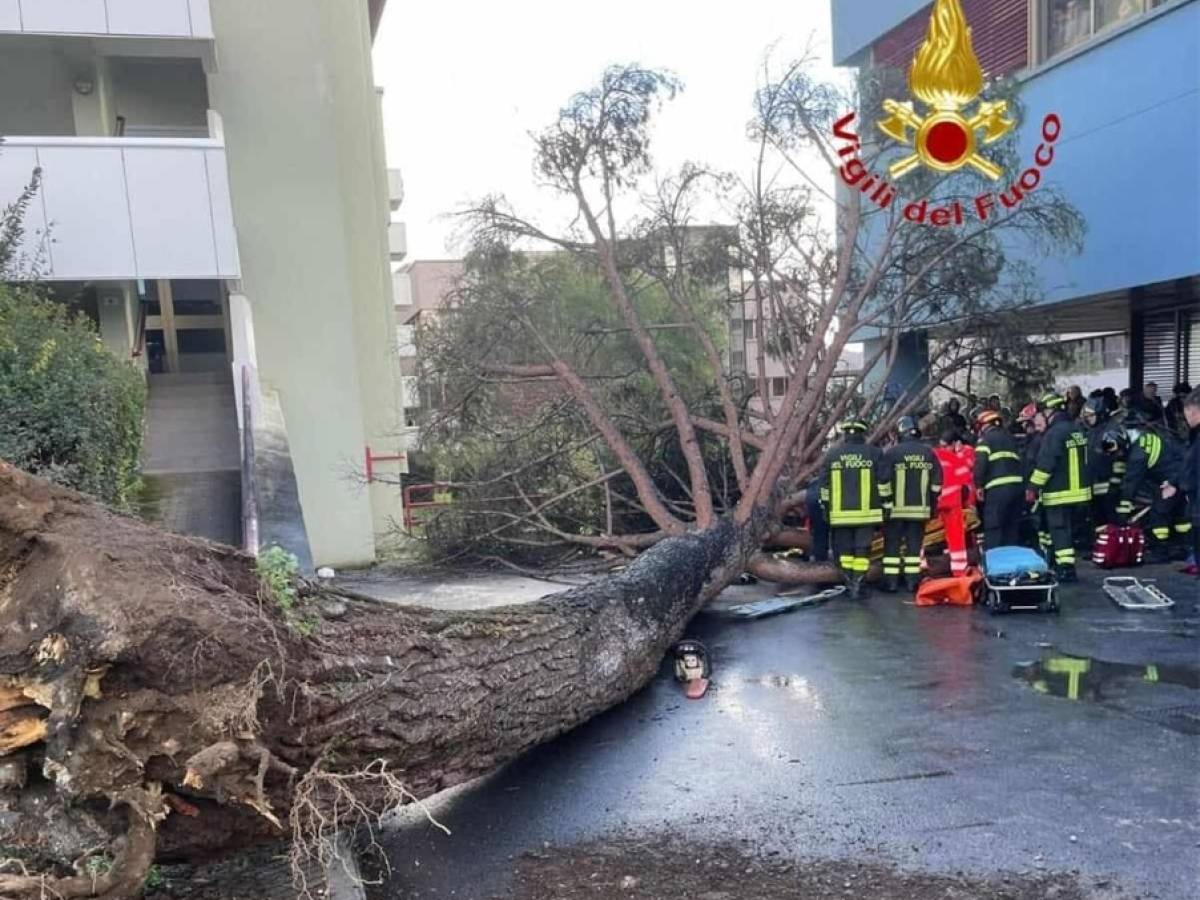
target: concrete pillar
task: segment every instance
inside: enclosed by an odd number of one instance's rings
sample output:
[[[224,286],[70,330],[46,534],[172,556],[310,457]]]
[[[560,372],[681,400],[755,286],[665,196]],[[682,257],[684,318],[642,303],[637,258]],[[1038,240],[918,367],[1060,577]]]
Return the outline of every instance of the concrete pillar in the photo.
[[[131,285],[127,283],[105,283],[97,289],[97,308],[101,338],[106,348],[122,361],[133,362],[132,354],[136,337],[136,298]]]
[[[75,84],[84,81],[91,81],[91,92],[82,95],[77,88],[72,90],[72,106],[76,136],[111,136],[115,125],[113,110],[112,83],[109,60],[102,57],[86,68],[81,68],[73,73]]]
[[[878,362],[864,380],[864,393],[870,395],[876,388],[882,379],[886,378],[886,384],[881,395],[881,403],[887,407],[906,394],[910,394],[926,386],[928,382],[929,364],[928,338],[925,332],[906,332],[897,343],[896,354],[889,371],[886,357]],[[864,343],[864,359],[869,361],[885,345],[890,342],[890,337],[867,339]]]

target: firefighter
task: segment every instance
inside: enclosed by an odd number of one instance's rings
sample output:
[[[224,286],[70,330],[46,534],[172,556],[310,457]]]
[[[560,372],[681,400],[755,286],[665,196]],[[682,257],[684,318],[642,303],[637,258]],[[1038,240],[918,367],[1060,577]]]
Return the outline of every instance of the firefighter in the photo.
[[[884,521],[883,501],[890,493],[891,486],[887,479],[881,450],[865,442],[867,426],[861,419],[851,417],[838,426],[844,440],[829,450],[824,461],[821,478],[820,497],[827,512],[832,555],[845,576],[851,598],[856,599],[861,595],[863,582],[869,569],[869,553],[876,527]]]
[[[884,471],[890,483],[890,501],[885,502],[886,517],[883,557],[883,590],[891,594],[897,590],[902,576],[905,587],[914,591],[920,578],[921,555],[926,524],[933,516],[941,489],[941,466],[932,449],[921,440],[921,433],[916,420],[910,416],[904,416],[897,425],[898,442],[884,456]]]
[[[1041,438],[1033,471],[1028,480],[1027,501],[1040,504],[1043,508],[1053,554],[1053,564],[1062,583],[1076,581],[1074,536],[1076,520],[1089,509],[1092,497],[1087,448],[1087,438],[1080,426],[1066,415],[1064,398],[1057,394],[1048,394],[1042,398],[1041,404],[1046,415],[1046,429]]]
[[[984,546],[988,548],[1017,545],[1024,497],[1022,463],[1015,439],[1004,428],[999,412],[985,409],[977,417],[976,426],[979,437],[975,450],[974,481],[982,507]]]
[[[1093,498],[1091,508],[1093,530],[1100,533],[1107,525],[1115,524],[1116,503],[1120,490],[1120,478],[1114,486],[1114,466],[1117,460],[1114,455],[1104,452],[1103,443],[1109,428],[1109,411],[1102,396],[1098,396],[1089,399],[1084,406],[1080,418],[1087,430],[1089,467],[1091,473]],[[1124,473],[1124,462],[1122,458],[1122,478]]]
[[[1037,456],[1046,427],[1046,418],[1044,412],[1040,410],[1037,403],[1028,403],[1021,411],[1017,420],[1022,432],[1017,438],[1022,460],[1022,473],[1027,483],[1035,468]],[[1053,563],[1050,536],[1046,525],[1044,511],[1038,502],[1029,502],[1027,492],[1026,514],[1022,519],[1022,545],[1036,548],[1049,563]]]
[[[1145,557],[1148,563],[1161,563],[1186,556],[1186,543],[1190,538],[1192,524],[1189,520],[1186,499],[1182,489],[1185,459],[1180,445],[1152,430],[1138,411],[1130,411],[1122,425],[1116,426],[1105,435],[1103,446],[1105,453],[1126,455],[1127,467],[1116,508],[1117,520],[1124,525],[1133,512],[1134,500],[1141,494],[1150,500],[1146,526],[1151,536]],[[1172,548],[1173,541],[1178,543],[1179,547]]]
[[[957,429],[951,428],[943,433],[939,445],[934,451],[942,469],[942,491],[938,501],[938,512],[942,522],[952,575],[965,576],[969,565],[965,511],[975,504],[975,488],[973,478],[975,460],[974,449],[965,443]]]

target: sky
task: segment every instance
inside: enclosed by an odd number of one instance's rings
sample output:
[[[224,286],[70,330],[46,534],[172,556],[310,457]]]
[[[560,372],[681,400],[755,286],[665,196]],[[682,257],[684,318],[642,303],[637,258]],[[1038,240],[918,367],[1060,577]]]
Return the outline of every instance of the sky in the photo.
[[[402,170],[406,199],[396,218],[407,223],[409,259],[455,258],[455,223],[445,215],[488,193],[504,193],[523,214],[552,221],[559,206],[533,179],[530,132],[543,129],[572,94],[593,85],[608,64],[632,62],[670,70],[683,80],[686,89],[664,112],[655,131],[652,154],[661,169],[692,160],[735,172],[749,173],[753,149],[744,137],[753,97],[768,52],[778,65],[800,56],[809,45],[820,60],[829,60],[829,3],[825,0],[742,0],[733,4],[699,0],[606,0],[602,3],[474,0],[390,0],[374,49],[375,80],[384,90],[384,119],[389,165]]]

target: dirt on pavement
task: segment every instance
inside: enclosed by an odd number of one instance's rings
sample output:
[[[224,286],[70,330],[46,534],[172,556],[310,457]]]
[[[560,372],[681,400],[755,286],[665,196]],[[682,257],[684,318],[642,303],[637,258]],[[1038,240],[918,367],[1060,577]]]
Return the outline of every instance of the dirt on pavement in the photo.
[[[757,857],[738,845],[710,845],[669,838],[650,841],[614,841],[526,853],[515,862],[514,888],[504,900],[790,900],[1076,900],[1123,897],[1104,881],[1086,884],[1073,874],[975,876],[904,871],[882,863],[828,860],[800,861],[773,856]]]

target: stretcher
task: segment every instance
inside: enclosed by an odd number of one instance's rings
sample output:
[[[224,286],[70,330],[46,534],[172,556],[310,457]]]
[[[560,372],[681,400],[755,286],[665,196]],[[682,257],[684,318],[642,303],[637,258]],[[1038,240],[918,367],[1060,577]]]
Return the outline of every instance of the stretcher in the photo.
[[[788,612],[801,608],[819,605],[842,595],[847,591],[846,586],[840,585],[806,596],[798,596],[786,591],[775,597],[731,606],[718,613],[723,617],[741,620],[754,620]],[[800,588],[792,590],[802,590],[806,588]]]
[[[1123,609],[1139,611],[1167,609],[1175,605],[1174,601],[1152,583],[1142,581],[1135,577],[1123,576],[1112,576],[1104,578],[1103,587],[1105,594]]]
[[[1057,613],[1059,609],[1058,581],[1046,561],[1034,550],[1023,547],[1001,547],[987,550],[984,556],[984,605],[992,614],[1018,610],[1032,610]]]

